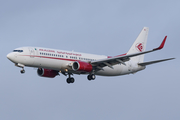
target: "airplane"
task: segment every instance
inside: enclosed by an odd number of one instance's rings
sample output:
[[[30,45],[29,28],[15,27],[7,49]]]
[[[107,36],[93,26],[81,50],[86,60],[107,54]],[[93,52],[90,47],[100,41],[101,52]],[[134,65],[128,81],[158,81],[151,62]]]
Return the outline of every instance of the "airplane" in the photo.
[[[127,53],[115,56],[110,56],[90,54],[71,51],[60,50],[40,47],[22,47],[14,49],[13,52],[9,53],[6,57],[15,64],[15,66],[22,68],[21,73],[25,73],[24,66],[31,67],[39,68],[37,70],[37,74],[42,77],[44,77],[53,78],[61,73],[66,76],[69,76],[66,80],[67,83],[74,83],[75,79],[71,76],[74,74],[79,74],[77,75],[83,74],[87,75],[87,79],[90,80],[95,80],[96,76],[96,75],[105,76],[117,76],[129,74],[133,74],[137,72],[145,69],[147,65],[151,65],[152,64],[169,60],[176,59],[174,58],[164,59],[153,61],[148,62],[144,62],[144,54],[160,50],[164,47],[165,42],[167,38],[167,36],[164,38],[160,46],[151,50],[145,51],[149,29],[148,27],[144,27],[135,41]]]

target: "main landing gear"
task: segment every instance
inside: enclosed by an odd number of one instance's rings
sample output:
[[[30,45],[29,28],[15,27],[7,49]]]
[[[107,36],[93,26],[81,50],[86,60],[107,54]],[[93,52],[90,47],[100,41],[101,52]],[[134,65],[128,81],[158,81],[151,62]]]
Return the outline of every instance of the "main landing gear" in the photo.
[[[72,77],[70,76],[73,74],[68,74],[69,77],[66,79],[66,81],[68,84],[76,82],[74,81],[76,80]],[[95,74],[91,74],[87,76],[87,79],[90,80],[95,80],[96,77]]]
[[[90,80],[95,80],[96,76],[93,74],[91,74],[87,76],[87,79]]]
[[[68,84],[73,83],[74,83],[75,80],[72,76],[71,78],[71,74],[68,74],[69,76],[66,81],[67,81]]]

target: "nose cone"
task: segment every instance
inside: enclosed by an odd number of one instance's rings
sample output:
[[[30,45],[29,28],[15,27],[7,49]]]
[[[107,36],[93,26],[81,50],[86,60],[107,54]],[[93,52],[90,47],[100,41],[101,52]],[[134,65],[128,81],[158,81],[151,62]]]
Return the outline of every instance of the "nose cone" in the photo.
[[[12,61],[13,57],[13,53],[9,53],[8,55],[7,53],[7,58]]]

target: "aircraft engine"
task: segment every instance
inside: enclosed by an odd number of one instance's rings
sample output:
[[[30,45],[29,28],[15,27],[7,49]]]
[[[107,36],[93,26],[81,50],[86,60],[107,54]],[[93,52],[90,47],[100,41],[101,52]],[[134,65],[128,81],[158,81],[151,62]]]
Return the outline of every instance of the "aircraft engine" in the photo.
[[[37,70],[37,74],[42,77],[46,77],[53,78],[57,75],[59,75],[58,71],[49,69],[40,68]]]
[[[90,63],[79,61],[75,61],[72,66],[72,69],[75,71],[80,71],[91,72],[92,70],[92,65]]]

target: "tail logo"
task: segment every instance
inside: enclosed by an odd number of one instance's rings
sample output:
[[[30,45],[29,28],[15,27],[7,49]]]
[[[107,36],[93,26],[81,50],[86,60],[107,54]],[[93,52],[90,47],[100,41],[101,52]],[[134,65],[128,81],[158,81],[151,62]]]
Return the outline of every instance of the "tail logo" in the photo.
[[[143,52],[144,48],[143,44],[142,43],[138,43],[136,44],[136,48],[139,52]]]

